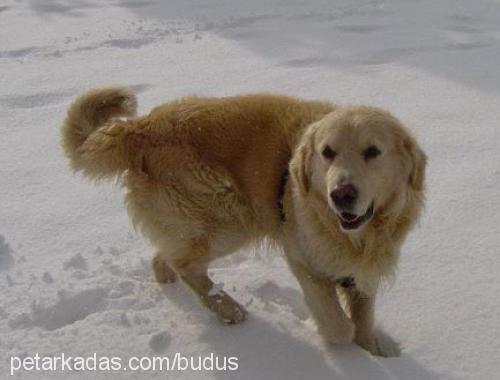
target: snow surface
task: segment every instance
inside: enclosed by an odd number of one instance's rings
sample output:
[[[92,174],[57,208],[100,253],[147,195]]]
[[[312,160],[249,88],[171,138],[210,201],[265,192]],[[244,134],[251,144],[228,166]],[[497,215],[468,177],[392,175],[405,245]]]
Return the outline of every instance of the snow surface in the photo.
[[[45,378],[306,379],[494,379],[500,372],[499,198],[500,32],[500,2],[491,0],[396,1],[370,0],[258,0],[254,1],[208,0],[74,0],[2,0],[0,7],[0,223],[0,379],[9,378],[9,356],[43,354],[141,356],[180,354],[191,355],[223,354],[240,358],[238,372],[112,373],[21,373],[18,378]],[[187,94],[225,95],[259,91],[276,91],[309,98],[329,99],[339,103],[364,103],[388,108],[412,128],[429,156],[427,209],[421,223],[405,244],[396,283],[378,299],[378,322],[403,348],[400,358],[373,358],[356,346],[327,347],[322,344],[308,315],[295,279],[290,275],[279,253],[263,249],[240,253],[213,264],[212,276],[249,309],[250,317],[244,324],[231,327],[219,325],[180,283],[160,286],[153,281],[150,248],[130,227],[122,202],[122,192],[118,184],[93,184],[70,174],[58,144],[58,130],[67,106],[75,94],[93,85],[128,84],[138,92],[141,112],[170,99]]]

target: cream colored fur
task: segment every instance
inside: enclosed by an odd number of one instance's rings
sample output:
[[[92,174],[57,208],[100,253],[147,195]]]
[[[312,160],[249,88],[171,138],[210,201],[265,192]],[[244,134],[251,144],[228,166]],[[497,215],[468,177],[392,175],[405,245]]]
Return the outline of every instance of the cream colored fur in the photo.
[[[347,343],[353,340],[376,355],[380,354],[373,335],[373,304],[378,284],[393,273],[402,242],[417,219],[423,203],[425,157],[415,141],[394,117],[380,109],[365,107],[338,107],[326,102],[308,101],[282,96],[264,94],[218,98],[191,97],[173,101],[152,110],[149,115],[135,118],[136,99],[126,88],[106,88],[93,90],[80,96],[70,107],[62,129],[62,145],[72,168],[94,179],[120,176],[127,191],[126,202],[131,219],[156,248],[153,266],[158,282],[172,282],[179,276],[197,294],[202,302],[225,322],[236,323],[246,318],[246,311],[224,291],[215,292],[207,271],[210,261],[264,238],[283,246],[288,261],[304,292],[305,299],[322,335],[330,342]],[[359,187],[359,213],[373,200],[375,205],[375,215],[356,233],[347,233],[340,229],[329,195],[331,188],[347,177]],[[334,281],[345,276],[355,276],[356,288],[347,291],[347,315],[340,305]],[[282,223],[278,203],[281,177],[288,167],[291,173],[283,199],[286,220]],[[363,162],[360,152],[370,144],[378,144],[383,152],[376,162]],[[335,145],[339,155],[331,162],[326,162],[320,153],[324,144]]]

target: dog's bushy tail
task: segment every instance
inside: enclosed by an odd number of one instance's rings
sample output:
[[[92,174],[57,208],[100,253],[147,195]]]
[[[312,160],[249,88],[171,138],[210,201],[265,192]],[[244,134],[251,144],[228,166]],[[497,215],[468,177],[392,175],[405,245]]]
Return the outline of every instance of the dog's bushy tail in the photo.
[[[110,87],[108,88],[97,88],[80,95],[69,107],[65,121],[61,128],[62,146],[73,170],[78,171],[91,178],[98,179],[118,175],[128,168],[130,156],[125,142],[128,127],[132,122],[119,118],[135,116],[137,103],[134,93],[130,89],[123,87]]]

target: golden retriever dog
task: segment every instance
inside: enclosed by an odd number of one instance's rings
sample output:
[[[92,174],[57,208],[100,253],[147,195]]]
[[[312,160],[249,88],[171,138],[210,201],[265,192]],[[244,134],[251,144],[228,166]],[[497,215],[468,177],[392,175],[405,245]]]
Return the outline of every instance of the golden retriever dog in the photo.
[[[381,354],[373,332],[375,296],[381,282],[393,275],[401,246],[407,234],[418,218],[424,199],[424,176],[426,157],[415,140],[396,118],[384,110],[362,106],[336,106],[328,102],[309,101],[283,96],[263,94],[217,98],[189,97],[173,101],[154,109],[146,116],[136,117],[136,98],[129,89],[118,87],[95,89],[80,96],[69,108],[62,130],[62,145],[72,168],[93,179],[120,176],[126,189],[126,203],[131,220],[156,248],[152,264],[158,282],[173,282],[178,275],[207,307],[226,323],[238,323],[247,317],[244,308],[222,290],[216,289],[207,272],[210,262],[263,238],[282,246],[289,265],[301,287],[307,304],[322,336],[329,342],[345,344],[353,341],[374,354]],[[339,298],[343,293],[346,300],[344,308]]]

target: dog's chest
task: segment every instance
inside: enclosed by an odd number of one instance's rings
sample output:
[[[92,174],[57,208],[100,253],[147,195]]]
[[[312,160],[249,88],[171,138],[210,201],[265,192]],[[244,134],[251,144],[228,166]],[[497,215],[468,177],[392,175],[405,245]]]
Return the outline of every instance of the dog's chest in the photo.
[[[359,272],[359,267],[353,259],[352,254],[337,244],[333,244],[331,242],[322,242],[319,246],[315,244],[304,252],[307,261],[312,268],[317,272],[329,277],[337,278],[352,277]]]

